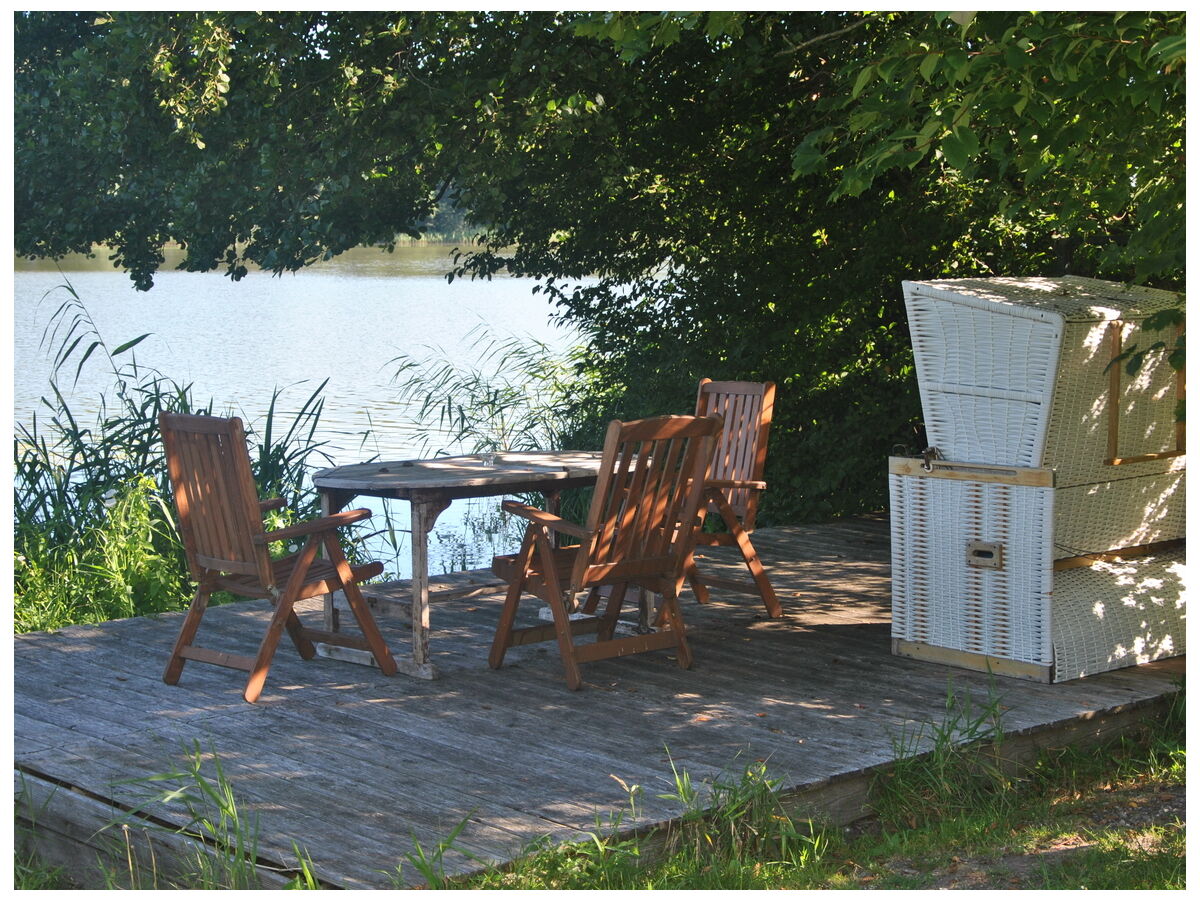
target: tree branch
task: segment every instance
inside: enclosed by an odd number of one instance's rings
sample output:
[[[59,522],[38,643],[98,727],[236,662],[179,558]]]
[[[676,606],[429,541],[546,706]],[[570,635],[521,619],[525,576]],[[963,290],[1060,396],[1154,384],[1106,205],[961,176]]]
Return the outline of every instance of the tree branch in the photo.
[[[843,35],[873,20],[869,15],[864,17],[840,29],[815,36],[795,45],[790,44],[786,37],[784,39],[789,45],[788,49],[780,51],[776,54],[780,56],[796,53],[814,44]]]

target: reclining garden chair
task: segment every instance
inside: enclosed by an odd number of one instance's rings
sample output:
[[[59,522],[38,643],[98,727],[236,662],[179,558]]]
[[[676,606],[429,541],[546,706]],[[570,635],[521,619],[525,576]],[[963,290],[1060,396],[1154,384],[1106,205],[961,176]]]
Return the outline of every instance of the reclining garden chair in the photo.
[[[607,432],[600,472],[585,527],[516,501],[504,501],[503,509],[530,520],[517,555],[495,557],[492,570],[509,585],[489,658],[491,668],[500,668],[508,647],[556,639],[570,690],[581,688],[580,663],[658,649],[675,648],[679,667],[690,668],[692,661],[677,600],[703,495],[705,476],[721,426],[720,417],[667,416],[628,422],[612,421]],[[654,633],[615,637],[614,632],[627,587],[634,586],[663,595],[660,630]],[[520,598],[527,591],[550,606],[552,623],[514,628]],[[582,542],[577,546],[555,549],[552,532],[572,535]],[[599,588],[609,587],[606,609],[598,616]],[[596,642],[576,645],[575,636],[596,633]],[[577,597],[585,593],[589,596],[578,617]]]
[[[159,419],[185,553],[198,588],[182,626],[164,674],[165,683],[176,684],[188,659],[247,671],[249,676],[243,697],[253,703],[261,693],[274,653],[285,629],[304,660],[315,656],[314,640],[369,650],[385,676],[394,674],[397,667],[358,588],[358,583],[382,573],[382,563],[349,566],[340,546],[336,529],[371,516],[369,509],[352,510],[275,531],[264,532],[263,513],[283,506],[282,499],[259,501],[252,473],[241,419],[161,413]],[[249,598],[271,598],[275,610],[255,657],[241,656],[192,645],[212,592],[218,589]],[[342,589],[362,632],[362,637],[313,630],[303,626],[292,608],[297,601]],[[307,538],[300,552],[278,559],[270,558],[269,543]],[[318,558],[318,550],[323,547],[326,557]]]
[[[688,561],[687,576],[698,601],[704,603],[709,601],[708,585],[760,595],[771,619],[782,616],[780,605],[749,537],[754,528],[760,492],[767,486],[763,479],[769,430],[773,411],[775,384],[768,382],[714,381],[704,377],[699,384],[696,412],[697,416],[720,415],[725,424],[717,445],[706,485],[707,507],[703,515],[719,515],[728,531],[714,534],[697,529],[696,546],[737,546],[752,578],[748,581],[699,574],[693,558]]]

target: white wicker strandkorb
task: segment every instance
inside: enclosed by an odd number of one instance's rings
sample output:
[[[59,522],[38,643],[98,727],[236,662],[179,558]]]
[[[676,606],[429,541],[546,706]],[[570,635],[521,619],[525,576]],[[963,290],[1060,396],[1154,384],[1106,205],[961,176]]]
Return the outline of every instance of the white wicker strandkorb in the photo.
[[[1054,469],[1059,496],[1055,522],[1056,559],[1185,537],[1182,432],[1173,415],[1183,384],[1162,354],[1150,355],[1134,377],[1110,365],[1117,345],[1146,347],[1165,336],[1141,330],[1146,316],[1183,303],[1180,294],[1068,276],[1061,278],[992,278],[903,283],[928,443],[949,460]],[[1118,397],[1113,398],[1113,374],[1118,378]]]
[[[1146,315],[1183,302],[1177,294],[1067,276],[1061,279],[1005,278],[903,283],[928,440],[944,461],[892,460],[889,477],[893,538],[893,645],[897,653],[1046,681],[1059,681],[1185,652],[1182,550],[1164,544],[1184,537],[1185,456],[1173,410],[1183,384],[1162,356],[1150,357],[1134,377],[1108,364],[1122,347],[1148,345],[1164,335],[1141,331]],[[1126,551],[1120,560],[1091,563],[1115,551]]]

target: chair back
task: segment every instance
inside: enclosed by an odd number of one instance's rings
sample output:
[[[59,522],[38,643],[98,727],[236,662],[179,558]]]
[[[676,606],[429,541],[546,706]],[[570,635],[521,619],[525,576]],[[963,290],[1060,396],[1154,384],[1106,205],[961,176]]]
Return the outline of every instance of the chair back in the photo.
[[[602,462],[587,521],[590,538],[577,556],[571,584],[577,590],[604,583],[681,578],[703,495],[703,484],[722,423],[719,417],[665,416],[628,422],[612,421],[604,445]]]
[[[193,577],[198,580],[205,571],[211,574],[228,573],[256,577],[263,586],[271,585],[273,578],[269,552],[261,538],[264,533],[256,486],[252,475],[243,427],[240,419],[165,413],[160,413],[159,420],[184,548]]]
[[[696,416],[720,415],[724,423],[708,475],[709,479],[763,481],[769,431],[773,413],[775,384],[740,381],[714,381],[704,377],[699,386],[696,409]],[[752,530],[757,511],[759,491],[747,489],[728,489],[725,493],[730,504],[747,531]]]

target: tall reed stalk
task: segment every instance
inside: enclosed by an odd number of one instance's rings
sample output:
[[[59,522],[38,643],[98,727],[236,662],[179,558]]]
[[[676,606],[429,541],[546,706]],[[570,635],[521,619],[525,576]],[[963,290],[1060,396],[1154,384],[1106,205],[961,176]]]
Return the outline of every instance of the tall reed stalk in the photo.
[[[471,363],[464,365],[448,362],[452,355],[437,347],[427,347],[424,355],[402,355],[389,361],[397,367],[393,378],[399,403],[409,410],[411,429],[426,453],[445,454],[599,448],[603,431],[588,432],[589,420],[578,399],[587,369],[583,363],[584,348],[578,346],[561,353],[535,338],[499,337],[480,325],[468,333]],[[583,519],[591,490],[569,491],[559,508],[566,518]],[[491,521],[476,522],[487,536],[506,531],[508,514],[496,514]],[[524,498],[529,503],[540,504],[543,498],[538,493]],[[481,540],[478,528],[471,540]],[[587,395],[596,396],[595,387]],[[509,541],[520,539],[508,534]]]
[[[451,356],[439,347],[427,347],[424,356],[403,355],[389,361],[398,367],[393,379],[398,391],[398,400],[410,410],[415,433],[425,449],[440,453],[461,453],[563,449],[566,438],[578,421],[578,410],[572,401],[578,390],[578,348],[560,356],[544,343],[531,338],[497,337],[480,325],[468,333],[470,365],[457,365],[446,360]]]
[[[144,334],[109,350],[81,299],[69,282],[57,288],[67,295],[51,317],[42,342],[55,363],[46,394],[30,423],[18,423],[14,440],[14,618],[16,631],[47,630],[82,622],[96,622],[181,608],[188,599],[190,587],[175,520],[158,423],[159,412],[212,413],[213,403],[196,404],[190,384],[182,384],[138,364],[132,352],[148,335]],[[278,411],[279,390],[274,391],[261,435],[250,424],[252,465],[263,496],[283,496],[295,514],[310,514],[316,507],[315,495],[304,487],[310,459],[321,450],[314,436],[323,404],[321,383],[285,428]],[[104,365],[110,378],[92,421],[74,413],[59,383],[64,376],[77,380],[85,365]]]

